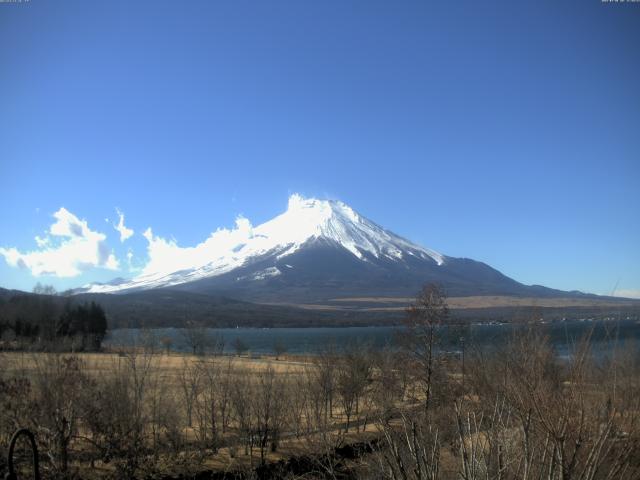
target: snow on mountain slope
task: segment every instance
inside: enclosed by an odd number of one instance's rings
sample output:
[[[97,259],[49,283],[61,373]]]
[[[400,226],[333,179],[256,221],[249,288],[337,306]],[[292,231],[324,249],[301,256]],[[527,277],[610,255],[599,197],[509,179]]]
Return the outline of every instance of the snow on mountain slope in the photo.
[[[274,256],[278,260],[293,254],[315,240],[321,240],[340,246],[362,262],[369,262],[373,259],[386,259],[397,262],[409,257],[442,265],[446,262],[446,257],[432,250],[418,246],[388,231],[360,215],[347,205],[339,201],[307,199],[295,194],[290,197],[286,212],[254,228],[247,219],[239,218],[236,222],[237,228],[233,230],[217,230],[204,242],[196,247],[179,249],[176,245],[154,236],[150,229],[144,234],[148,241],[152,259],[140,275],[129,281],[109,284],[90,284],[81,290],[85,292],[102,293],[155,288],[182,284],[225,274],[266,256]],[[270,267],[252,275],[250,280],[261,280],[281,275],[279,268]]]

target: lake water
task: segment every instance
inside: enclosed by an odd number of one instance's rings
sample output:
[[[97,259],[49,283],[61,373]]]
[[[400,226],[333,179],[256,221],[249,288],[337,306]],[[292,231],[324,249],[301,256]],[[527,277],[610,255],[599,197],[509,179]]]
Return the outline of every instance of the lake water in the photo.
[[[252,355],[273,354],[275,345],[279,343],[285,346],[288,353],[297,354],[313,354],[323,350],[329,345],[338,350],[350,344],[370,345],[379,348],[386,346],[393,347],[396,342],[397,333],[403,327],[283,328],[248,328],[206,329],[207,335],[224,339],[225,353],[233,353],[233,342],[238,338],[247,345]],[[560,355],[568,355],[577,341],[591,331],[594,351],[607,352],[617,345],[632,343],[640,349],[640,321],[632,319],[602,321],[576,320],[536,325],[536,327],[548,335],[552,343]],[[441,349],[448,351],[460,351],[463,342],[468,346],[487,348],[502,344],[507,340],[514,329],[524,327],[507,324],[478,324],[461,327],[444,327],[440,333],[443,340]],[[143,345],[152,343],[159,347],[163,338],[171,338],[171,349],[178,351],[189,351],[184,329],[175,328],[149,330],[131,329],[118,329],[111,331],[105,340],[105,345],[114,347]]]

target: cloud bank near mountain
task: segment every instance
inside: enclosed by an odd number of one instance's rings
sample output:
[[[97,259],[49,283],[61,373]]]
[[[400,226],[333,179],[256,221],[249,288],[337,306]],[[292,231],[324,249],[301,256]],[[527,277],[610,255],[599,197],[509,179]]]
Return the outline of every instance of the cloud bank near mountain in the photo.
[[[96,267],[116,271],[119,267],[119,263],[106,241],[106,234],[91,229],[86,220],[82,220],[63,207],[53,214],[55,221],[43,237],[36,236],[35,240],[38,248],[27,252],[23,252],[14,247],[6,248],[0,246],[0,253],[10,266],[29,270],[36,277],[46,275],[58,277],[75,277],[88,270]]]
[[[245,243],[253,237],[253,228],[251,222],[240,215],[236,220],[234,229],[220,228],[210,234],[207,239],[193,247],[180,247],[174,239],[167,239],[154,235],[150,226],[143,234],[148,243],[147,249],[148,261],[142,271],[142,275],[149,275],[166,274],[185,269],[204,265],[216,259],[223,257],[236,247]]]

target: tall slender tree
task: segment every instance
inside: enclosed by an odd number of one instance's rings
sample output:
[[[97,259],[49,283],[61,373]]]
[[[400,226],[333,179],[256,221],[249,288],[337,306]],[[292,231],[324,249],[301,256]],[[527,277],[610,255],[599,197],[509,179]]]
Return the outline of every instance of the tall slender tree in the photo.
[[[431,283],[425,285],[416,297],[413,303],[407,308],[405,321],[406,329],[404,337],[404,343],[410,355],[417,365],[417,376],[423,387],[425,412],[428,412],[432,400],[434,379],[436,364],[436,349],[439,339],[439,328],[449,320],[449,311],[444,290],[440,285]]]

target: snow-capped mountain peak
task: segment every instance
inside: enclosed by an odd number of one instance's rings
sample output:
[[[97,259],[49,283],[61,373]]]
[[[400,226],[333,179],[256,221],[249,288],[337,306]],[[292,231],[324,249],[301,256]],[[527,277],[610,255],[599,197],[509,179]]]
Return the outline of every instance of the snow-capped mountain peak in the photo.
[[[204,242],[194,247],[181,248],[173,243],[154,237],[150,229],[144,234],[148,241],[151,260],[140,275],[127,282],[115,284],[88,285],[82,290],[93,292],[115,292],[134,289],[144,289],[175,285],[222,275],[255,262],[271,259],[265,270],[241,278],[245,279],[262,280],[279,275],[281,271],[274,264],[297,252],[305,246],[320,242],[343,248],[361,261],[368,262],[375,258],[401,262],[405,257],[413,257],[441,265],[445,262],[445,257],[437,252],[416,245],[390,232],[359,214],[341,201],[306,198],[294,193],[289,199],[287,211],[254,228],[246,218],[238,218],[234,230],[218,229]]]
[[[305,199],[299,195],[295,194],[290,197],[288,209],[285,213],[271,221],[266,223],[259,228],[274,236],[280,234],[284,237],[291,238],[292,231],[297,231],[299,236],[295,244],[301,244],[311,239],[323,239],[335,242],[346,249],[358,258],[363,259],[366,252],[377,258],[383,256],[391,258],[401,258],[406,254],[430,257],[439,264],[443,263],[444,257],[435,251],[420,247],[388,231],[371,221],[360,215],[344,202],[329,200]]]

